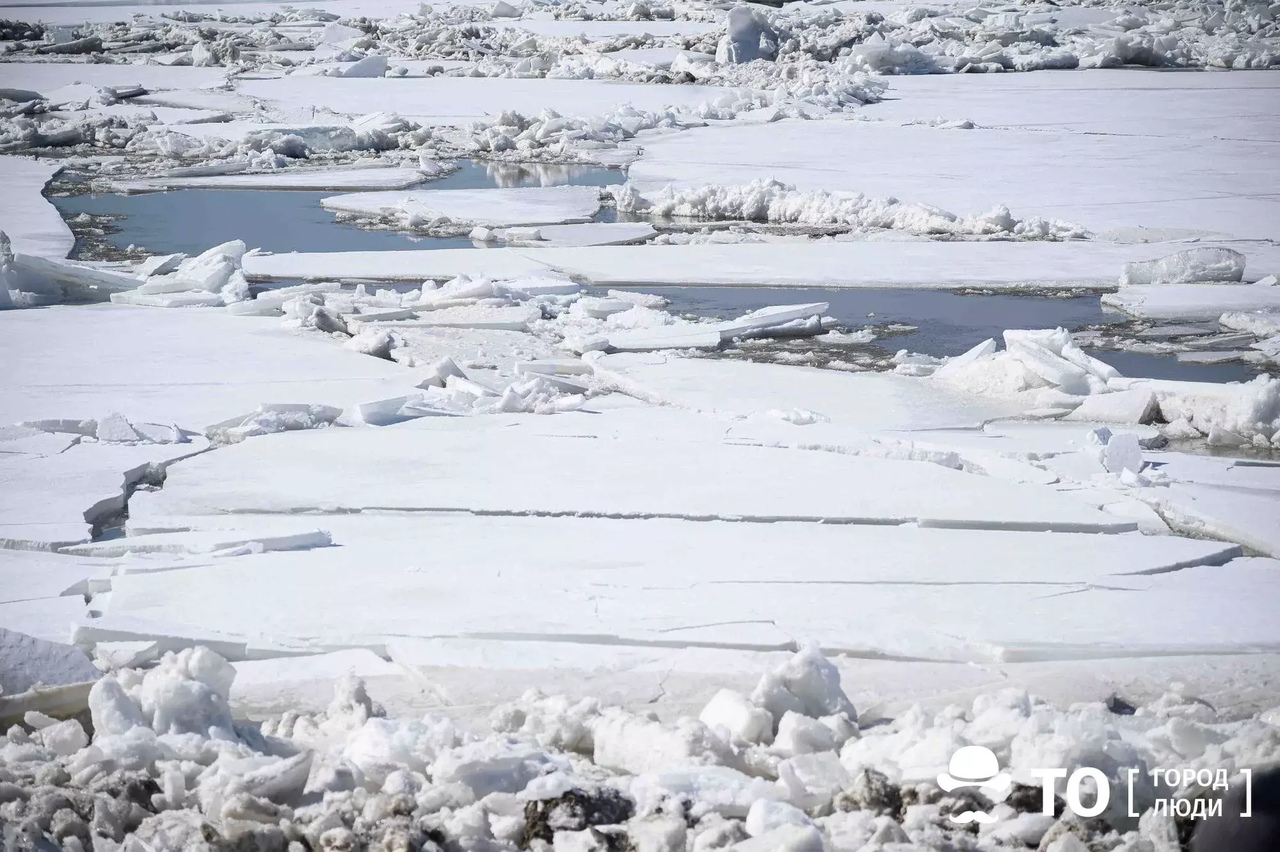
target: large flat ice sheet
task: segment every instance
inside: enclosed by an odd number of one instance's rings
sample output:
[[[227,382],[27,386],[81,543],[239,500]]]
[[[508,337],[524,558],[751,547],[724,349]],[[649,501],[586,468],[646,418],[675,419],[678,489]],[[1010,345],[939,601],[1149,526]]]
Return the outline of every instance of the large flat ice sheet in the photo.
[[[513,649],[527,642],[555,642],[566,650],[604,646],[658,646],[671,661],[686,647],[778,648],[807,637],[850,652],[939,659],[990,659],[1004,652],[998,641],[1036,646],[1040,656],[1124,655],[1123,642],[1172,649],[1210,647],[1231,633],[1274,644],[1276,627],[1265,628],[1265,606],[1231,585],[1211,621],[1183,624],[1184,634],[1151,634],[1159,614],[1140,603],[1151,589],[1178,588],[1164,575],[1133,575],[1204,564],[1198,579],[1211,581],[1235,549],[1216,543],[1167,538],[820,525],[695,523],[685,521],[384,515],[331,517],[337,547],[300,554],[265,554],[166,571],[128,574],[115,578],[109,616],[181,624],[187,629],[337,647],[412,637],[504,640]],[[1128,601],[1131,618],[1098,620],[1076,598]],[[248,515],[236,520],[246,524],[304,521]],[[1247,608],[1235,623],[1224,616],[1227,606]],[[292,605],[275,604],[286,593]]]
[[[0,401],[0,424],[55,418],[90,419],[118,411],[134,422],[174,423],[193,432],[266,403],[315,403],[339,406],[402,393],[412,385],[403,367],[345,349],[324,338],[282,330],[277,318],[235,317],[219,310],[199,309],[166,311],[113,305],[59,306],[42,310],[0,312],[0,334],[7,352],[23,353],[6,364]]]
[[[414,190],[402,192],[362,192],[321,198],[321,205],[331,211],[369,218],[389,217],[401,223],[425,225],[441,218],[456,223],[503,227],[510,226],[588,222],[600,209],[599,191],[595,187],[562,186],[469,190]]]
[[[467,249],[362,252],[293,253],[245,257],[244,272],[251,279],[312,278],[362,278],[396,280],[447,279],[461,273],[498,278],[537,274],[551,268],[607,286],[690,286],[905,287],[939,289],[985,288],[1006,290],[1048,288],[1114,288],[1125,262],[1156,259],[1186,247],[1180,244],[1121,245],[1093,242],[935,242],[913,243],[858,242],[711,245],[607,246],[576,248],[507,249],[480,253]],[[1280,268],[1280,248],[1257,242],[1240,248],[1248,254],[1250,270]]]
[[[884,101],[866,108],[865,116],[899,123],[914,120],[971,120],[983,127],[1028,129],[1111,135],[1121,137],[1147,137],[1142,146],[1159,146],[1159,138],[1280,142],[1280,88],[1269,71],[1234,71],[1230,73],[1134,73],[1132,69],[1091,69],[1081,74],[1034,73],[1018,74],[898,76],[887,79],[891,87]],[[1133,150],[1133,157],[1152,156],[1145,151]],[[1177,170],[1180,176],[1189,176],[1190,168]],[[1208,151],[1222,152],[1215,144]]]
[[[63,166],[57,160],[38,160],[13,156],[0,156],[0,186],[4,186],[4,199],[0,206],[0,230],[7,234],[16,253],[54,259],[65,258],[73,249],[75,238],[55,207],[43,197],[43,188]]]
[[[1114,531],[1135,527],[1051,490],[969,474],[928,463],[703,442],[649,439],[635,430],[624,441],[600,442],[575,434],[576,418],[564,417],[562,436],[526,432],[518,420],[501,432],[467,430],[432,418],[375,431],[339,429],[261,437],[173,467],[163,491],[135,495],[130,515],[143,523],[158,516],[242,512],[332,512],[388,509],[510,514],[775,520],[800,519],[863,523],[921,522],[932,526]],[[254,473],[270,466],[269,479]]]

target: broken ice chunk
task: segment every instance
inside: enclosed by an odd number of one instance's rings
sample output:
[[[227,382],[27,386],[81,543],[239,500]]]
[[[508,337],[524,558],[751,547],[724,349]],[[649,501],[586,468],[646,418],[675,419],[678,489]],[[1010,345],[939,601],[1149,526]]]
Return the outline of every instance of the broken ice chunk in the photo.
[[[1156,260],[1126,263],[1119,280],[1120,286],[1174,284],[1201,282],[1237,282],[1243,280],[1246,258],[1241,252],[1222,247],[1198,247],[1163,257]]]
[[[816,645],[805,646],[786,662],[762,677],[751,697],[754,703],[770,711],[778,722],[788,710],[813,718],[818,718],[842,713],[852,722],[857,722],[857,711],[842,690],[839,671],[822,653]]]
[[[1078,407],[1063,418],[1064,420],[1124,424],[1145,424],[1151,422],[1158,417],[1160,409],[1154,393],[1148,388],[1140,388],[1086,396]]]
[[[1121,474],[1126,471],[1133,473],[1141,472],[1143,465],[1142,451],[1137,435],[1129,432],[1114,435],[1110,429],[1103,427],[1089,432],[1088,442],[1099,447],[1099,459],[1107,472],[1115,474]]]
[[[186,255],[182,253],[158,255],[149,257],[138,267],[137,276],[142,279],[170,273],[176,270],[181,262],[186,259]]]
[[[730,738],[753,743],[770,743],[773,737],[773,719],[769,712],[753,704],[743,694],[727,689],[721,689],[701,711],[699,719],[714,731],[723,732]]]

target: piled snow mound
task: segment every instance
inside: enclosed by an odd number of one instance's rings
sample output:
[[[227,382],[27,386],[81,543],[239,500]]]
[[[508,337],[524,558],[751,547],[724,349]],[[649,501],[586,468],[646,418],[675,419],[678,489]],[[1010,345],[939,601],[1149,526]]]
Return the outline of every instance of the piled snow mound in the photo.
[[[132,290],[111,294],[111,301],[115,303],[159,307],[218,307],[244,301],[249,298],[249,286],[241,269],[241,262],[248,249],[243,241],[235,240],[215,246],[192,258],[179,259],[172,255],[149,259],[140,269],[139,276],[144,282]]]
[[[0,738],[0,762],[6,781],[6,820],[37,842],[81,850],[147,844],[144,848],[489,849],[716,849],[858,849],[898,844],[927,849],[987,847],[949,819],[963,810],[988,809],[997,819],[982,834],[1000,847],[1152,849],[1151,840],[1172,827],[1150,809],[1157,797],[1197,798],[1201,791],[1155,788],[1149,769],[1223,771],[1230,777],[1280,758],[1275,727],[1260,717],[1224,722],[1206,702],[1174,691],[1143,707],[1088,702],[1062,710],[1015,689],[996,692],[933,713],[916,706],[887,722],[859,732],[835,667],[811,647],[764,677],[752,696],[718,692],[697,718],[664,723],[589,699],[575,702],[533,691],[493,712],[490,732],[467,732],[443,717],[389,719],[356,678],[338,680],[330,707],[316,714],[289,712],[258,727],[234,723],[227,700],[236,671],[213,652],[200,647],[168,654],[149,670],[125,669],[106,675],[91,690],[92,742],[78,721],[59,722],[34,712]],[[1032,771],[1044,767],[1097,767],[1113,789],[1110,809],[1091,823],[1040,814],[1041,792]],[[1020,787],[998,806],[973,793],[945,794],[935,782],[959,747],[987,747]],[[1128,770],[1138,770],[1134,794],[1141,821],[1126,815]]]
[[[1206,282],[1237,282],[1242,281],[1247,258],[1241,253],[1231,249],[1219,247],[1202,247],[1179,252],[1156,260],[1125,263],[1119,282],[1121,287],[1133,286]]]
[[[998,207],[985,214],[962,217],[932,206],[899,201],[895,198],[870,198],[859,193],[828,192],[823,190],[805,191],[771,179],[759,179],[742,186],[706,186],[678,189],[670,186],[645,194],[630,183],[611,189],[619,211],[662,218],[684,218],[718,220],[740,220],[797,225],[840,225],[859,230],[872,229],[897,230],[919,235],[945,235],[974,237],[1013,236],[1025,239],[1056,240],[1088,238],[1089,233],[1076,225],[1056,220],[1016,219],[1006,207]]]

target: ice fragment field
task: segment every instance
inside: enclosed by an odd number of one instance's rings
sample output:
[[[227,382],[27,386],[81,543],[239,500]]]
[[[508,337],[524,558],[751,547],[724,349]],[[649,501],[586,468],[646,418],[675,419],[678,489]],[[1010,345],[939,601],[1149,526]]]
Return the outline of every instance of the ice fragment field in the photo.
[[[1036,849],[1040,852],[1250,852],[1218,841],[1224,826],[1184,819],[1220,791],[1150,786],[1150,769],[1263,779],[1280,757],[1280,171],[1280,9],[1260,2],[782,2],[363,2],[118,5],[0,1],[0,742],[0,847],[105,852],[224,849],[857,852]],[[1033,769],[1096,766],[1114,795],[1097,820],[1041,807]],[[1016,785],[1006,802],[941,789],[955,750],[988,747]],[[1146,780],[1125,800],[1130,769]]]

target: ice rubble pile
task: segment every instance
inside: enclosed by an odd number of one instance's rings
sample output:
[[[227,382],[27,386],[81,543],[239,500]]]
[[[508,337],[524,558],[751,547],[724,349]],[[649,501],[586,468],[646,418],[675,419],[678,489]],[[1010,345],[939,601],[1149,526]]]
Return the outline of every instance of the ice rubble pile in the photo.
[[[1135,824],[1119,805],[1091,824],[1042,814],[1039,788],[1019,786],[976,837],[949,823],[949,814],[993,806],[976,793],[945,794],[933,782],[958,747],[974,744],[991,748],[1019,784],[1032,785],[1032,768],[1098,766],[1121,791],[1129,768],[1140,769],[1136,798],[1141,809],[1155,799],[1147,770],[1170,767],[1221,770],[1230,775],[1280,758],[1280,729],[1260,717],[1225,722],[1206,703],[1174,692],[1121,716],[1099,701],[1059,709],[1011,689],[933,712],[916,706],[888,723],[861,731],[837,669],[811,646],[764,676],[750,696],[723,689],[693,718],[666,723],[591,699],[576,701],[533,692],[493,712],[490,733],[468,733],[446,718],[388,719],[355,678],[340,680],[328,710],[314,714],[290,712],[256,727],[235,722],[228,701],[235,670],[218,655],[199,647],[165,655],[154,668],[117,670],[96,681],[89,694],[92,741],[80,722],[31,712],[0,739],[5,843],[57,843],[68,850],[399,849],[711,850],[861,850],[896,842],[924,849],[1033,847],[1056,852],[1091,849],[1157,852],[1164,837],[1177,835],[1171,818],[1149,811]]]
[[[1170,438],[1207,438],[1212,445],[1233,446],[1280,447],[1280,381],[1265,374],[1241,385],[1123,378],[1116,369],[1084,352],[1064,328],[1049,330],[1006,330],[1003,335],[1005,348],[999,351],[995,340],[990,338],[957,357],[941,359],[899,352],[897,373],[929,377],[970,393],[1029,399],[1033,405],[1027,416],[1116,423],[1164,422],[1163,432]]]
[[[72,301],[100,299],[105,295],[130,287],[133,281],[126,276],[68,261],[57,261],[13,252],[9,236],[0,230],[0,309],[33,307]]]
[[[80,420],[66,419],[27,421],[14,426],[0,427],[7,439],[15,439],[24,434],[50,433],[75,435],[78,442],[86,440],[110,444],[174,444],[190,442],[191,436],[175,424],[132,422],[122,414],[113,412],[101,418]]]
[[[740,186],[666,187],[646,194],[630,183],[610,188],[620,212],[639,213],[660,218],[686,218],[720,220],[744,220],[778,224],[847,226],[856,229],[884,229],[904,231],[912,234],[1059,240],[1088,238],[1090,233],[1076,225],[1058,220],[1047,221],[1038,217],[1017,220],[1006,207],[999,206],[987,213],[964,217],[925,204],[902,202],[895,198],[871,198],[859,193],[804,191],[772,179],[759,179]]]
[[[704,125],[708,121],[732,120],[744,114],[771,110],[775,118],[812,116],[849,110],[878,99],[884,86],[862,74],[845,76],[834,84],[817,67],[810,67],[765,86],[765,80],[740,79],[726,82],[738,87],[692,109],[672,107],[651,111],[624,105],[602,115],[579,117],[565,116],[546,108],[533,117],[506,110],[492,120],[473,123],[468,129],[469,136],[455,141],[465,151],[489,153],[519,152],[522,156],[543,155],[594,157],[592,152],[611,149],[645,131],[680,129]],[[441,141],[449,141],[448,134],[436,134]],[[564,73],[556,76],[575,77],[583,75]]]
[[[249,285],[241,269],[241,261],[248,249],[242,240],[234,240],[213,247],[191,258],[178,254],[151,257],[140,266],[137,276],[143,282],[132,290],[110,294],[114,303],[159,307],[208,307],[229,305],[249,299]]]
[[[1255,0],[1208,3],[1182,0],[1156,8],[1028,3],[1009,10],[985,7],[936,9],[904,8],[876,22],[873,34],[847,42],[838,49],[857,67],[880,73],[976,72],[1118,67],[1129,64],[1178,67],[1268,68],[1280,61],[1277,18],[1273,5]],[[831,35],[847,26],[838,14],[822,13],[797,21],[791,35],[800,51],[813,41],[830,51]]]

